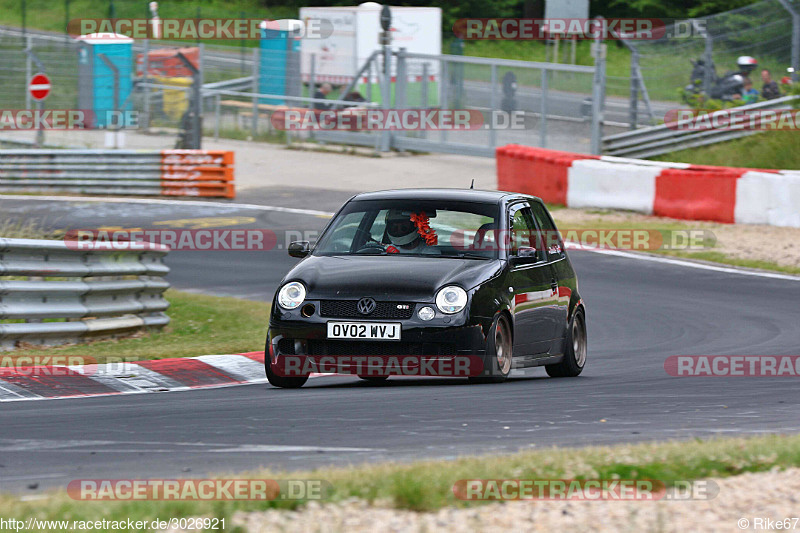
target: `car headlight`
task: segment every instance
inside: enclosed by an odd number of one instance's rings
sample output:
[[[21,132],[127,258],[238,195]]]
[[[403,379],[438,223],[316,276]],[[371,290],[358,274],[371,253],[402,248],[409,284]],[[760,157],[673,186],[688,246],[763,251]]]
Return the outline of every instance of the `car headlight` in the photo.
[[[295,309],[304,301],[306,294],[306,290],[302,283],[296,282],[289,282],[280,289],[278,296],[278,302],[281,307],[288,310]]]
[[[465,290],[457,286],[448,286],[441,289],[436,296],[436,304],[440,311],[446,314],[453,314],[463,310],[467,302],[467,294]]]

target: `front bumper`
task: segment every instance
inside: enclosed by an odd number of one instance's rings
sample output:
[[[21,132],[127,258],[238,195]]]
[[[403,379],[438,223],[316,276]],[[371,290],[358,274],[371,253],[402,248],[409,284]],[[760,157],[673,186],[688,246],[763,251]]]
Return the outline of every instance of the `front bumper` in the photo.
[[[281,355],[323,355],[336,357],[370,355],[403,355],[428,356],[485,355],[487,336],[493,318],[470,317],[467,310],[451,315],[444,315],[437,310],[434,319],[425,322],[417,317],[417,309],[430,303],[416,303],[410,318],[404,319],[335,318],[318,316],[319,302],[308,301],[303,304],[313,304],[317,310],[312,316],[302,317],[300,309],[287,311],[274,305],[269,324],[268,342],[274,363]],[[401,337],[399,341],[368,340],[343,340],[327,338],[327,324],[331,321],[378,323],[401,323]]]

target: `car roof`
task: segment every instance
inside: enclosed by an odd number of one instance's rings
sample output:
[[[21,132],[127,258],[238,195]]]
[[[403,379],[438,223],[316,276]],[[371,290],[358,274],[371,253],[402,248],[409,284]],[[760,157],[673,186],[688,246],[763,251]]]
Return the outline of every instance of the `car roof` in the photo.
[[[399,189],[360,193],[354,196],[350,201],[375,200],[441,200],[464,201],[486,203],[499,203],[517,198],[524,199],[535,198],[521,193],[512,193],[503,191],[468,189],[442,188],[419,188],[415,189]]]

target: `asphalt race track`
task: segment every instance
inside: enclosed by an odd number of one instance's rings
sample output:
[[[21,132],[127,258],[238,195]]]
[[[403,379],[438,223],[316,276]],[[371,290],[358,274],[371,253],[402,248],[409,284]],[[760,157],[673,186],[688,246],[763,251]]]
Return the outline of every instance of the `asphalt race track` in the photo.
[[[580,279],[581,292],[587,304],[589,359],[583,375],[573,379],[551,379],[539,368],[501,385],[468,385],[465,380],[394,378],[381,385],[371,385],[351,377],[314,378],[301,390],[285,390],[259,385],[171,393],[63,400],[15,402],[0,404],[0,491],[32,493],[31,487],[65,486],[73,478],[174,478],[261,468],[307,469],[323,465],[509,452],[522,449],[645,440],[683,439],[698,436],[800,431],[796,378],[678,378],[667,376],[663,364],[669,355],[797,355],[800,337],[796,314],[800,295],[799,281],[737,274],[576,250],[570,254]],[[49,227],[152,226],[156,222],[208,217],[242,217],[240,226],[276,230],[318,230],[326,221],[319,216],[241,208],[129,204],[76,204],[3,198],[0,203],[4,218],[36,218]],[[270,299],[281,276],[294,261],[282,249],[269,252],[173,252],[166,260],[173,270],[167,279],[177,288],[251,298],[257,306]],[[332,211],[347,195],[310,190],[302,203],[314,209]],[[281,195],[253,195],[238,200],[276,205]]]

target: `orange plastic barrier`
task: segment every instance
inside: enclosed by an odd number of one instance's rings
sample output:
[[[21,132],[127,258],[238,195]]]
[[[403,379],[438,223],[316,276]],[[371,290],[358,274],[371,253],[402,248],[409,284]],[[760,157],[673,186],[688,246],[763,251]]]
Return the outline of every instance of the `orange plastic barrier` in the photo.
[[[498,178],[498,189],[522,193],[537,196],[547,203],[566,205],[568,183],[567,178],[568,170],[573,161],[581,159],[599,159],[599,156],[579,154],[517,145],[508,145],[496,148],[496,155]]]
[[[656,189],[653,210],[654,215],[691,220],[708,220],[729,223],[733,223],[736,200],[736,181],[743,174],[742,169],[719,167],[696,168],[687,169],[664,169],[656,179]]]
[[[234,180],[234,155],[233,151],[211,150],[163,150],[161,154],[161,194],[167,196],[190,196],[235,198]]]

